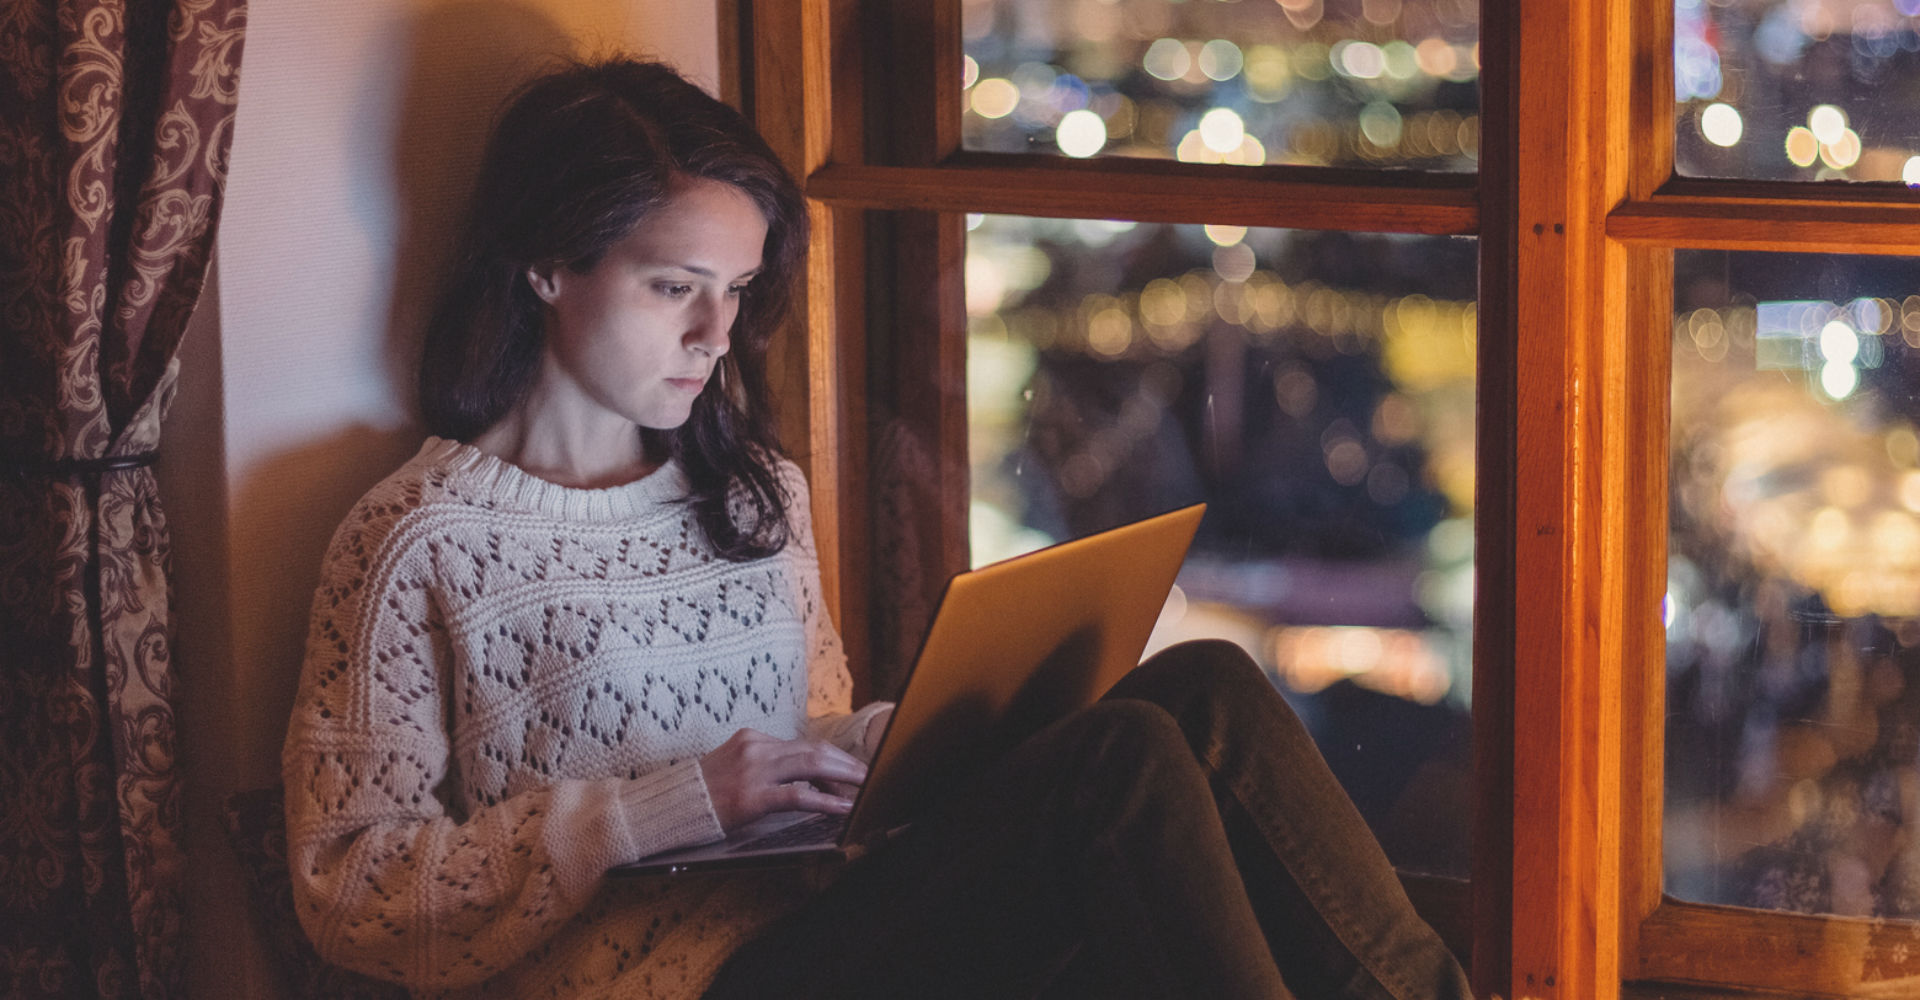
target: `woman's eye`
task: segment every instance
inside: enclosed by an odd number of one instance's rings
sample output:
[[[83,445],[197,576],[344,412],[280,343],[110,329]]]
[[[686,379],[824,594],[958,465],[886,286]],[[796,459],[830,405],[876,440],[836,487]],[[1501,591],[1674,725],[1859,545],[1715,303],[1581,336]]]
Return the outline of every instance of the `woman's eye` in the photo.
[[[728,291],[729,295],[737,298],[743,296],[748,290],[750,286],[746,284],[729,286]]]
[[[693,290],[692,285],[682,284],[664,284],[657,287],[660,293],[670,298],[683,298],[692,294]]]

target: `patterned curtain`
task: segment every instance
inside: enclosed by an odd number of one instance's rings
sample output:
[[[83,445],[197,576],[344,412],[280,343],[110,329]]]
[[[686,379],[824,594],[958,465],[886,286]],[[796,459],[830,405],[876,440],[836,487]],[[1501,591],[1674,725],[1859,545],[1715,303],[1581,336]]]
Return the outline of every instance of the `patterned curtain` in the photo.
[[[170,997],[182,995],[183,860],[170,653],[167,529],[150,469],[177,372],[174,356],[204,278],[225,179],[245,21],[244,0],[0,0],[0,994],[9,997]]]

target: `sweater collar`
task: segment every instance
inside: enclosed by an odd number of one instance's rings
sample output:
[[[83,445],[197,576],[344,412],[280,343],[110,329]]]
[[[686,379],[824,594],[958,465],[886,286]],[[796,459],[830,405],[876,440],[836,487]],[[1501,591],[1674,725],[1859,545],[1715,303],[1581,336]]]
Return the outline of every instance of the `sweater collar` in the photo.
[[[648,475],[629,483],[600,489],[571,488],[544,480],[467,443],[431,436],[424,443],[415,461],[446,470],[463,493],[480,496],[503,508],[544,513],[563,520],[586,521],[618,520],[655,509],[663,504],[686,499],[691,488],[680,465],[672,458]]]

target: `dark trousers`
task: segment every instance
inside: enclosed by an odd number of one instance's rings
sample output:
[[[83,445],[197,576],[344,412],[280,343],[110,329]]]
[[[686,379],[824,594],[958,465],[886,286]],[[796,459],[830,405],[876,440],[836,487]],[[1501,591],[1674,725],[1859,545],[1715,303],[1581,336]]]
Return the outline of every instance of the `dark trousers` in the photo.
[[[1257,666],[1232,644],[1206,640],[1170,648],[1136,669],[1097,704],[1058,722],[1018,746],[893,843],[852,865],[831,887],[734,954],[706,995],[711,1000],[768,997],[1045,997],[1368,998],[1402,1000],[1470,997],[1466,977],[1433,931],[1415,915],[1385,857],[1293,713]]]

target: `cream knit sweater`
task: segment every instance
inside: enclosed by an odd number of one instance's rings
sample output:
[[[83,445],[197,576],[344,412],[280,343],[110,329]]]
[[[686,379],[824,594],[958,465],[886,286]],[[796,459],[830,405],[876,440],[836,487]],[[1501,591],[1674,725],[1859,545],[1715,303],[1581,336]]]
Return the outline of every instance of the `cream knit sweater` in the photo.
[[[557,487],[464,444],[435,439],[356,504],[333,538],[313,606],[307,652],[284,755],[289,860],[299,918],[323,958],[436,995],[534,997],[685,997],[699,994],[728,953],[811,891],[801,874],[606,879],[606,868],[656,852],[722,837],[697,760],[743,726],[784,738],[814,734],[864,756],[866,723],[879,704],[849,715],[850,681],[839,642],[822,607],[804,480],[784,462],[795,532],[784,552],[744,564],[719,559],[681,503],[688,484],[672,462],[634,484],[596,491]]]

